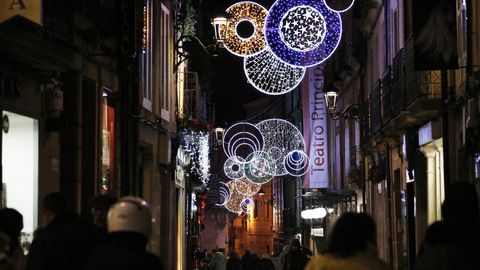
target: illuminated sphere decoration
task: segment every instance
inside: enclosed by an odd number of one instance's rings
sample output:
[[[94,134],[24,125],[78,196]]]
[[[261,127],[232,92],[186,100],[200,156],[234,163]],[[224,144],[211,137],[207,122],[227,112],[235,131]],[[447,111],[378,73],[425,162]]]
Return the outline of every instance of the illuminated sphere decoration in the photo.
[[[223,32],[224,47],[233,54],[243,57],[256,54],[266,48],[265,29],[265,21],[268,13],[267,9],[257,3],[248,1],[244,1],[235,4],[226,9],[226,13],[229,18]],[[253,25],[254,31],[252,36],[244,38],[238,34],[238,25],[245,21]]]
[[[274,162],[266,152],[262,152],[260,153],[252,153],[248,156],[246,160],[247,162],[244,167],[245,175],[247,179],[254,183],[260,184],[264,184],[270,181],[275,175],[276,171],[276,167]]]
[[[250,198],[245,198],[241,203],[241,207],[242,211],[246,213],[247,211],[248,213],[248,208],[249,206],[254,207],[254,201]]]
[[[333,11],[325,5],[324,0],[278,0],[272,6],[268,12],[265,28],[267,44],[275,55],[280,59],[290,65],[308,67],[322,63],[331,56],[336,49],[341,39],[342,27],[341,18],[339,13]]]
[[[246,178],[245,177],[243,178],[232,181],[235,185],[235,189],[239,191],[242,194],[247,197],[250,197],[254,195],[260,190],[261,186],[261,184],[254,183],[250,181]]]
[[[267,48],[258,54],[244,58],[244,70],[249,83],[258,90],[263,93],[270,95],[279,95],[287,93],[294,89],[302,80],[305,74],[305,67],[296,67],[288,64],[276,57],[269,48]]]
[[[237,179],[241,178],[245,176],[244,167],[244,159],[240,157],[236,157],[235,159],[231,157],[230,157],[225,161],[224,165],[224,169],[225,175],[229,178],[234,180]],[[237,162],[236,160],[238,160],[242,162],[242,163]]]
[[[226,130],[223,137],[223,148],[225,153],[227,157],[231,158],[237,163],[242,164],[246,163],[245,158],[251,153],[258,153],[263,150],[264,144],[264,139],[259,129],[254,125],[247,122],[240,122],[233,125]]]
[[[327,3],[330,1],[335,1],[333,0],[324,0],[324,3],[327,8],[334,12],[341,13],[348,11],[354,4],[355,2],[355,0],[351,0],[350,5],[349,4],[346,8],[342,9],[337,9],[331,8],[329,4]]]
[[[308,157],[305,152],[304,152],[300,150],[294,150],[286,155],[284,164],[287,171],[290,175],[295,176],[301,176],[305,174],[308,170],[309,161]]]
[[[264,149],[269,155],[274,156],[276,171],[275,175],[278,176],[289,174],[285,166],[285,159],[290,152],[297,150],[305,151],[305,144],[304,139],[301,133],[294,125],[287,121],[280,119],[269,119],[261,122],[256,125],[263,135],[265,142]]]

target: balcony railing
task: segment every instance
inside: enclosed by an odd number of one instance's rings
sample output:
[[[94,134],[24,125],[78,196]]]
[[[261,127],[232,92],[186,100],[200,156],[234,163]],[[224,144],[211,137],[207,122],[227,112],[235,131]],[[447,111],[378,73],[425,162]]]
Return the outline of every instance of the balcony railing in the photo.
[[[404,49],[401,49],[393,59],[392,72],[392,85],[391,89],[392,103],[392,115],[395,116],[400,112],[401,112],[404,107],[405,103],[405,58]]]
[[[383,76],[382,77],[382,82],[381,86],[382,92],[382,109],[383,107],[382,116],[382,124],[384,125],[390,121],[392,116],[392,98],[394,98],[392,95],[391,88],[392,78],[391,66],[388,66]]]
[[[370,130],[372,135],[377,133],[380,129],[382,125],[382,114],[381,93],[381,80],[378,80],[370,95]]]

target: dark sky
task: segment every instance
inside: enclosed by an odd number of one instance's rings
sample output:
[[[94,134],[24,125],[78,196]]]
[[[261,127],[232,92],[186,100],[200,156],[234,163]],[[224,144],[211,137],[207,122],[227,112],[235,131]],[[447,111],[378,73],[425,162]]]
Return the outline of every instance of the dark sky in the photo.
[[[213,57],[211,59],[212,64],[215,74],[211,82],[211,87],[214,91],[213,100],[216,104],[216,126],[226,126],[246,118],[242,104],[267,96],[258,91],[249,84],[243,70],[243,58],[234,55],[224,49],[219,56]],[[219,14],[231,5],[241,1],[227,0],[203,0],[202,5],[203,17],[207,19]],[[268,9],[274,1],[270,0],[255,1]]]

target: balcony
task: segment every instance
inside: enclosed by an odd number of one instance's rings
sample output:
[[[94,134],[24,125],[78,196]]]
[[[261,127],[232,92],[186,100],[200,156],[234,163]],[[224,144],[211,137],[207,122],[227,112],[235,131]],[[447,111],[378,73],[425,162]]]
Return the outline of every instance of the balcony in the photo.
[[[381,89],[381,80],[378,80],[376,85],[375,86],[372,90],[370,96],[370,129],[371,135],[373,135],[377,133],[381,129],[382,125],[382,110]]]
[[[369,97],[370,115],[370,134],[375,136],[382,128],[386,135],[398,135],[398,133],[405,129],[423,124],[439,115],[441,103],[441,73],[439,70],[429,71],[416,71],[414,66],[413,41],[411,38],[406,44],[405,49],[400,50],[393,60],[392,67],[389,66],[382,77],[373,88]]]

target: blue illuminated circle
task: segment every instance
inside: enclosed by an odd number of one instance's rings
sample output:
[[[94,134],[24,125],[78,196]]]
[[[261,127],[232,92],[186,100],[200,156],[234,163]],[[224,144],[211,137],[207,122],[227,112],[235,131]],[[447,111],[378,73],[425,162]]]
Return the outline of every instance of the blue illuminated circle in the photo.
[[[326,32],[325,22],[321,13],[317,10],[309,6],[296,6],[285,13],[280,23],[279,29],[280,37],[289,48],[301,52],[309,51],[319,46],[325,36]]]
[[[324,0],[279,0],[273,4],[268,13],[266,20],[266,37],[267,43],[275,55],[283,61],[291,65],[309,67],[322,63],[332,55],[340,42],[342,29],[341,18],[339,14],[326,7]],[[291,34],[285,27],[289,23],[289,27],[295,23],[295,27],[301,32],[309,32],[311,36],[302,36],[302,38],[295,41],[296,33]],[[309,14],[307,19],[306,11],[313,12],[314,9],[318,15]]]

